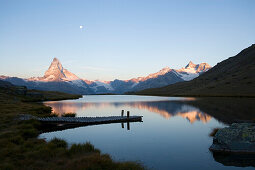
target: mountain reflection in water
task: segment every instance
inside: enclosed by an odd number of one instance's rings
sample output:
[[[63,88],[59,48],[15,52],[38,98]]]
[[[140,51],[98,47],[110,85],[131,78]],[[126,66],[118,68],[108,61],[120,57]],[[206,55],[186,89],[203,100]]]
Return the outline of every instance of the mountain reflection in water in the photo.
[[[226,170],[231,169],[254,169],[254,157],[244,157],[211,153],[208,148],[212,143],[213,138],[209,136],[213,128],[222,128],[236,120],[254,120],[255,107],[254,102],[255,99],[235,98],[195,98],[160,97],[146,96],[124,95],[93,95],[89,96],[84,96],[80,99],[63,101],[45,102],[45,105],[52,107],[53,111],[59,114],[70,112],[76,112],[78,117],[111,116],[121,116],[121,110],[130,111],[131,115],[143,115],[143,122],[116,124],[80,127],[66,127],[60,126],[54,132],[52,128],[47,133],[40,134],[40,138],[44,138],[48,141],[56,137],[66,140],[68,144],[90,142],[98,148],[104,153],[110,154],[114,160],[140,161],[146,166],[152,169],[196,169],[200,170],[205,169],[209,170],[220,169]]]
[[[179,116],[184,118],[188,120],[190,123],[194,123],[196,121],[203,121],[201,122],[206,123],[211,120],[211,116],[210,116],[199,110],[199,109],[189,105],[181,103],[170,101],[160,101],[138,102],[99,102],[101,103],[93,102],[67,102],[63,101],[59,102],[57,101],[53,101],[44,103],[48,106],[52,107],[52,111],[60,115],[64,113],[68,113],[72,112],[78,114],[79,117],[79,113],[83,113],[90,110],[88,109],[90,109],[96,108],[94,109],[102,109],[112,107],[119,108],[120,111],[123,107],[129,107],[141,110],[147,110],[147,111],[159,114],[165,118],[165,119],[169,119],[175,116]]]

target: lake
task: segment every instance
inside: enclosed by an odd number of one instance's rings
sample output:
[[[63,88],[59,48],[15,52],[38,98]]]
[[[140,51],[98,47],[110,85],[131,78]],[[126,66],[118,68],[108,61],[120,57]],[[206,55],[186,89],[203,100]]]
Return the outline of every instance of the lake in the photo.
[[[195,98],[167,97],[161,97],[126,95],[86,95],[81,98],[76,100],[54,101],[45,102],[45,105],[52,107],[53,111],[59,114],[67,112],[76,112],[78,117],[91,116],[121,116],[121,110],[130,111],[130,115],[143,115],[143,122],[134,122],[130,123],[130,130],[127,129],[127,124],[121,125],[121,123],[89,126],[81,127],[59,131],[44,133],[38,137],[43,138],[48,141],[55,137],[63,139],[67,141],[69,145],[76,143],[83,143],[88,141],[104,153],[110,154],[114,160],[123,161],[137,161],[143,164],[150,169],[175,169],[193,169],[200,170],[209,169],[213,170],[218,169],[241,169],[241,167],[233,166],[226,166],[221,163],[216,161],[209,149],[213,139],[209,135],[213,128],[221,128],[228,125],[218,120],[210,114],[204,112],[198,107],[186,103],[196,100]],[[245,167],[245,169],[255,169],[252,167]]]

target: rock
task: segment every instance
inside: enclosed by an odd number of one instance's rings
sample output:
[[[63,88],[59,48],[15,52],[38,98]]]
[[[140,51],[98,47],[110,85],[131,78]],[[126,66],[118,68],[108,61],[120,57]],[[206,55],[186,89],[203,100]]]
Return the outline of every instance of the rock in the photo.
[[[250,153],[255,154],[255,123],[234,123],[229,127],[228,127],[218,130],[213,140],[213,143],[209,149],[214,152],[223,152],[244,153]]]

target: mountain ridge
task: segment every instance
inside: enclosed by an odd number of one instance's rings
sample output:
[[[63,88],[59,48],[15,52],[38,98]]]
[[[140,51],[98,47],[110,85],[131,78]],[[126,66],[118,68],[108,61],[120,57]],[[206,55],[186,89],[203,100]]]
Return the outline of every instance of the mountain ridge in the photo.
[[[0,76],[0,79],[8,81],[16,85],[26,86],[29,88],[41,90],[58,90],[64,92],[79,94],[92,94],[109,93],[113,93],[122,94],[129,91],[136,91],[154,87],[160,87],[179,82],[188,80],[196,77],[203,73],[211,68],[208,63],[195,64],[191,62],[185,67],[178,70],[165,67],[155,73],[152,73],[146,76],[142,77],[133,78],[128,80],[120,80],[116,79],[112,81],[101,81],[97,80],[93,81],[80,78],[63,67],[60,61],[56,58],[54,58],[49,67],[45,72],[43,77],[34,77],[26,79],[23,79],[15,77]],[[206,67],[202,66],[206,65]]]
[[[255,95],[255,43],[249,47],[243,50],[236,55],[227,59],[222,61],[200,76],[190,81],[182,82],[178,82],[178,83],[159,88],[148,89],[137,92],[134,94],[145,95],[152,95],[175,96],[225,96],[254,97]]]

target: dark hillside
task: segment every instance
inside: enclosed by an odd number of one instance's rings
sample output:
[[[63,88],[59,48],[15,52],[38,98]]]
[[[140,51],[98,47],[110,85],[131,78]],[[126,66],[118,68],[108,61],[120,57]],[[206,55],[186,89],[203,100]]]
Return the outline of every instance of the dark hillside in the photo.
[[[238,96],[255,97],[255,43],[253,45],[241,51],[240,53],[233,57],[231,57],[219,63],[211,69],[205,73],[198,77],[190,81],[186,82],[182,82],[160,88],[147,89],[136,93],[142,95],[154,95],[177,96]]]

